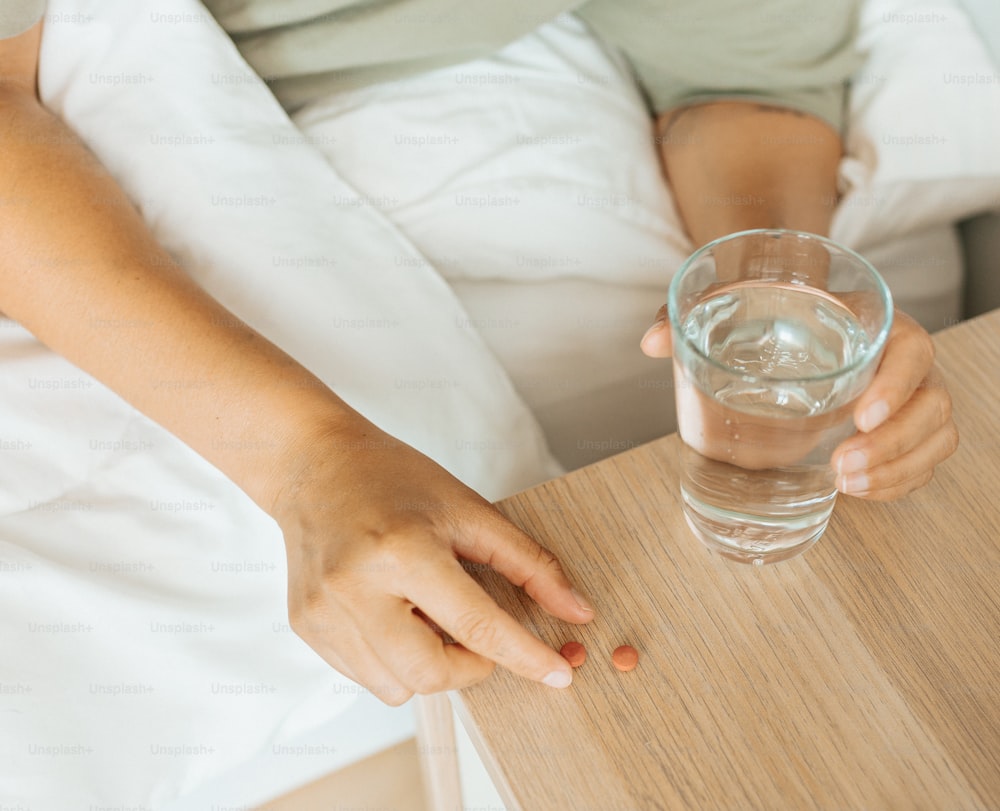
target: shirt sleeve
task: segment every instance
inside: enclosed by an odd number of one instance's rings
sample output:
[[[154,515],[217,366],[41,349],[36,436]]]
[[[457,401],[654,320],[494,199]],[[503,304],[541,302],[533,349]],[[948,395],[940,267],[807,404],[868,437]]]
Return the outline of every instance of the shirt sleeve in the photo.
[[[9,38],[20,34],[29,29],[42,18],[46,5],[46,0],[0,0],[0,39]]]
[[[654,114],[700,102],[729,98],[752,99],[818,116],[839,130],[843,127],[847,86],[851,75],[860,67],[862,57],[855,44],[860,0],[611,0],[590,0],[576,11],[601,38],[620,49],[629,60]]]

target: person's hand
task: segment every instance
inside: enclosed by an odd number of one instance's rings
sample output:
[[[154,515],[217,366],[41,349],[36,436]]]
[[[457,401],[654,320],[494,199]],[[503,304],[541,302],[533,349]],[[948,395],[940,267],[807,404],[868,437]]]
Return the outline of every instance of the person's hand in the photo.
[[[573,678],[569,663],[503,611],[466,572],[460,560],[491,567],[522,588],[548,612],[573,624],[590,621],[595,613],[572,588],[555,557],[503,517],[492,505],[414,449],[367,424],[348,435],[332,433],[307,444],[293,479],[278,495],[273,513],[285,535],[289,572],[289,611],[291,627],[327,662],[390,705],[399,705],[415,694],[463,688],[489,676],[496,662],[522,676],[555,687],[567,687]]]
[[[858,400],[854,413],[859,432],[839,445],[832,456],[838,490],[847,494],[874,500],[889,500],[901,497],[928,483],[933,476],[935,467],[954,453],[958,445],[958,431],[952,417],[952,400],[934,360],[934,347],[929,335],[917,322],[897,309],[881,363],[872,382]]]
[[[911,318],[897,309],[881,363],[871,383],[855,404],[853,415],[859,432],[839,445],[832,455],[831,463],[836,473],[836,486],[842,493],[874,500],[889,500],[901,497],[929,482],[936,467],[957,449],[958,435],[951,413],[951,398],[934,363],[934,351],[930,336]],[[653,324],[642,338],[641,349],[649,357],[669,357],[672,353],[671,329],[665,305],[659,309]]]

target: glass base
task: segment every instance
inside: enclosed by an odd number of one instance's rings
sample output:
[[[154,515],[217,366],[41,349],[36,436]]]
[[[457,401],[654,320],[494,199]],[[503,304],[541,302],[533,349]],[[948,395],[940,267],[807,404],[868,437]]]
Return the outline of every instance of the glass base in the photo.
[[[711,506],[692,498],[682,486],[683,507],[685,518],[694,535],[710,550],[730,560],[757,565],[772,564],[800,555],[812,546],[825,532],[833,507],[833,498],[821,509],[802,514],[773,517],[747,514]]]

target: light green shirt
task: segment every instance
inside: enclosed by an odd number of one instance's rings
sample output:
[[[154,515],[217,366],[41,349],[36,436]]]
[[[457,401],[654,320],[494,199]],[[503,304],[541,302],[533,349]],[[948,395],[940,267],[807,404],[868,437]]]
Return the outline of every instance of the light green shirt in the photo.
[[[839,127],[842,121],[846,80],[861,64],[853,45],[860,0],[527,0],[204,0],[233,38],[251,65],[268,80],[279,99],[289,110],[325,93],[355,87],[489,54],[566,10],[573,10],[600,36],[624,52],[632,64],[654,112],[710,97],[752,96],[815,114]]]
[[[0,39],[10,37],[24,32],[41,18],[45,8],[46,0],[0,0]]]
[[[325,94],[396,78],[490,54],[563,12],[575,11],[597,34],[627,55],[655,113],[688,103],[722,97],[756,98],[816,115],[840,127],[843,121],[846,80],[861,64],[854,46],[859,0],[204,0],[206,6],[233,38],[248,62],[269,84],[286,109],[293,110]],[[43,0],[0,0],[0,37],[20,32],[41,15]]]
[[[753,97],[769,103],[794,108],[823,118],[840,130],[846,111],[846,90],[849,77],[861,67],[862,56],[855,47],[860,0],[592,0],[576,11],[598,35],[620,48],[629,59],[655,113],[693,102],[723,97]]]

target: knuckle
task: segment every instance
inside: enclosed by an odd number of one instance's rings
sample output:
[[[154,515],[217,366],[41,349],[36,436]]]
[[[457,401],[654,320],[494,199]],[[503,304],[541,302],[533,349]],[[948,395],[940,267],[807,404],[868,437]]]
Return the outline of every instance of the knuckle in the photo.
[[[494,622],[487,616],[478,612],[465,614],[455,621],[455,638],[465,647],[480,653],[492,652],[497,648],[500,641],[499,630]]]
[[[413,696],[413,691],[384,674],[382,680],[375,682],[364,682],[363,686],[378,699],[388,706],[401,706]]]
[[[902,458],[909,450],[911,446],[911,440],[907,434],[899,433],[892,438],[886,459],[890,460]]]
[[[410,669],[404,678],[404,682],[413,693],[425,695],[442,692],[448,689],[450,685],[448,674],[440,668],[428,667],[424,662],[422,666],[416,666]]]
[[[870,493],[870,499],[874,501],[887,502],[899,500],[910,494],[914,490],[922,486],[918,479],[910,479],[903,482],[895,481],[887,484],[880,489]]]
[[[935,469],[931,468],[918,476],[905,482],[897,488],[897,492],[894,498],[898,499],[906,496],[924,487],[932,481]]]
[[[933,468],[910,480],[899,488],[899,492],[896,498],[901,498],[910,494],[924,487],[932,481],[934,474]]]
[[[951,423],[948,427],[945,446],[945,458],[949,457],[957,451],[960,443],[960,438],[958,430],[954,423]]]
[[[953,403],[950,395],[945,389],[938,389],[941,393],[938,399],[938,416],[940,425],[946,425],[952,420],[953,410]]]
[[[929,368],[934,365],[936,358],[936,350],[935,345],[930,335],[926,331],[921,328],[920,333],[920,345],[923,358]]]
[[[888,490],[894,483],[894,478],[888,475],[885,469],[879,467],[869,471],[868,497],[873,498],[877,498],[877,494]]]
[[[932,377],[930,373],[934,366],[935,361],[933,345],[929,339],[919,341],[909,355],[912,373],[914,382],[913,387],[917,389],[926,388]]]
[[[482,662],[482,667],[480,672],[472,676],[469,681],[469,684],[480,682],[490,676],[496,668],[496,664],[493,660],[484,659]]]
[[[422,554],[420,546],[424,537],[420,531],[412,528],[391,528],[378,532],[370,532],[360,547],[367,550],[365,555],[338,568],[329,570],[326,574],[327,580],[336,578],[342,585],[359,580],[369,580],[374,577],[381,581],[391,581],[408,573],[416,560],[426,559],[426,548]]]
[[[565,573],[559,559],[550,551],[546,548],[536,544],[536,550],[535,554],[537,567],[542,570],[547,574],[559,577],[564,577]]]
[[[401,687],[392,689],[381,693],[376,693],[376,697],[385,704],[392,707],[398,707],[402,705],[412,697],[414,692]]]
[[[935,347],[930,335],[917,321],[897,310],[896,317],[902,316],[899,321],[900,327],[900,334],[907,342],[907,353],[915,357],[923,365],[929,369],[933,364],[935,357]]]
[[[383,531],[369,533],[367,546],[374,551],[374,556],[378,559],[378,563],[387,566],[400,565],[405,560],[410,543],[410,538],[406,532],[395,529],[388,529]]]
[[[315,636],[320,629],[322,617],[327,614],[327,603],[323,591],[318,589],[311,589],[289,604],[289,626],[298,636],[304,639],[309,639]]]

